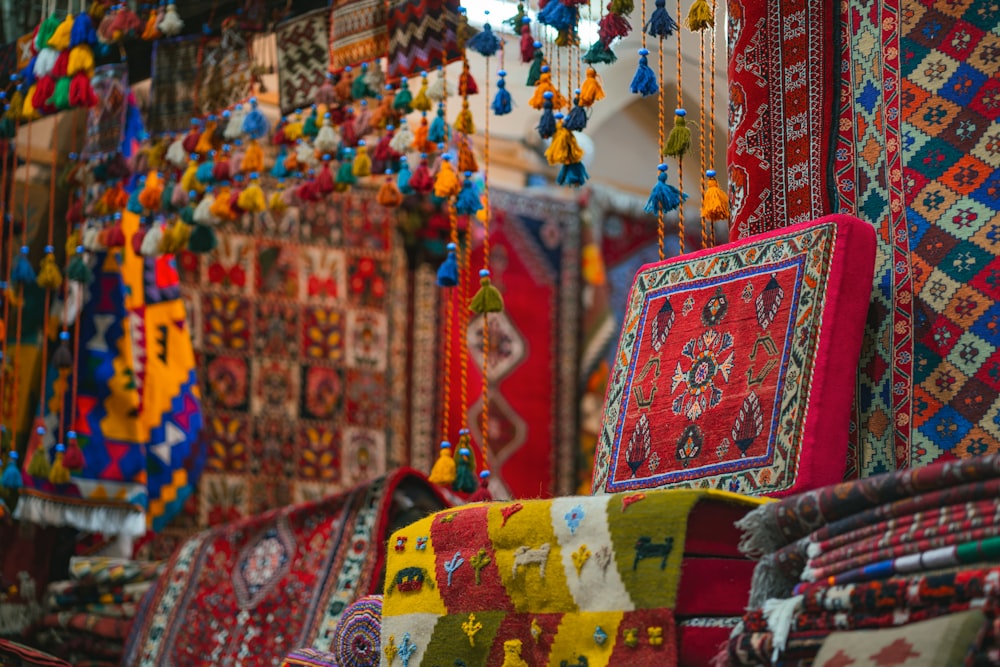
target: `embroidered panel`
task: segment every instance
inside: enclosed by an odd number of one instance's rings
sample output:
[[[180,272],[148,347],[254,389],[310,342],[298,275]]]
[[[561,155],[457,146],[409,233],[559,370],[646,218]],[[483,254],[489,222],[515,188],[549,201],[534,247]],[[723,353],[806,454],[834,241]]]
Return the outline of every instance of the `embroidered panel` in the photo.
[[[326,80],[330,62],[329,48],[330,44],[329,9],[320,9],[294,18],[277,26],[275,31],[278,65],[280,107],[283,114],[288,114],[296,109],[309,107],[316,98],[316,93]]]
[[[411,77],[461,59],[463,53],[459,47],[459,31],[462,25],[458,0],[393,0],[388,17],[389,52],[388,63],[388,76],[392,79]]]

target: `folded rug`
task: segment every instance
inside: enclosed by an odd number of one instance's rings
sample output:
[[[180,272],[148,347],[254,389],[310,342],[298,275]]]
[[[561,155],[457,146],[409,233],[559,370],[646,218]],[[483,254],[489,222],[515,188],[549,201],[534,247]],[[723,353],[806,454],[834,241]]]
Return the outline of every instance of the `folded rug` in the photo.
[[[0,639],[0,665],[18,667],[71,667],[70,663],[30,647],[5,639]]]

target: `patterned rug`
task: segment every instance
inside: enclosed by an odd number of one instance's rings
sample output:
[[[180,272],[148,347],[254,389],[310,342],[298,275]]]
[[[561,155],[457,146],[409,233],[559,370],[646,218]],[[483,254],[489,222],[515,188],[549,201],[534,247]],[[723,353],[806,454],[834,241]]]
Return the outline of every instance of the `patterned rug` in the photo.
[[[333,0],[332,5],[330,55],[334,72],[348,66],[355,66],[382,58],[386,55],[388,46],[387,17],[388,3],[384,0]]]
[[[575,487],[574,476],[576,434],[580,247],[578,208],[573,204],[491,190],[491,203],[496,214],[490,230],[492,280],[504,295],[505,311],[490,318],[491,347],[490,432],[489,443],[492,471],[517,498],[570,494]],[[481,325],[478,319],[470,322],[467,339],[470,351],[468,424],[475,442],[481,442]],[[462,408],[456,391],[452,392],[450,424],[459,424]],[[412,445],[436,452],[441,436],[439,425],[432,441]],[[472,267],[482,266],[482,245],[477,242],[472,253]],[[453,387],[459,387],[458,363],[453,363]],[[443,327],[437,341],[449,340]],[[458,359],[457,348],[452,357]]]
[[[829,37],[835,14],[835,0],[799,0],[785,1],[728,0],[729,53],[730,141],[727,154],[732,212],[730,237],[735,241],[750,235],[814,219],[833,212],[828,165],[832,156],[839,74],[835,66],[837,42]]]
[[[91,83],[100,104],[89,110],[84,148],[81,153],[82,157],[89,158],[115,152],[121,145],[127,109],[128,83],[128,70],[126,64],[110,64],[96,68]]]
[[[155,557],[167,556],[176,540],[196,530],[289,504],[315,500],[384,473],[402,462],[403,435],[392,425],[400,400],[389,359],[395,337],[404,335],[397,303],[389,298],[396,275],[406,275],[390,241],[393,219],[369,192],[356,190],[275,219],[268,212],[220,227],[218,248],[209,255],[186,254],[180,258],[184,297],[192,314],[192,327],[204,402],[207,462],[196,500],[156,548]]]
[[[392,79],[411,77],[461,59],[462,53],[458,46],[458,34],[461,24],[458,0],[393,0],[388,16],[389,53],[388,64],[388,76]]]
[[[214,664],[280,665],[283,656],[298,646],[330,651],[335,627],[346,607],[358,597],[380,591],[388,534],[397,527],[447,505],[422,477],[405,468],[386,478],[381,478],[317,502],[283,508],[201,533],[184,542],[169,562],[152,593],[146,597],[135,623],[122,664],[141,666],[169,664],[200,664],[203,656],[211,656]],[[414,517],[400,516],[399,511],[416,503],[421,512]]]
[[[298,108],[305,108],[312,104],[319,89],[325,81],[329,69],[330,13],[328,9],[320,9],[294,18],[277,26],[275,33],[278,63],[280,107],[283,114],[287,114]]]

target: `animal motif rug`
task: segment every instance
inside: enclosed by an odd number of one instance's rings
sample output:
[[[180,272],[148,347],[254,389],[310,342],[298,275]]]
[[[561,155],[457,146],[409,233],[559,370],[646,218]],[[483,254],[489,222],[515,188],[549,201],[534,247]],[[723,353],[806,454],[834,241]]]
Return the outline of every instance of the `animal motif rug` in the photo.
[[[199,529],[294,503],[316,500],[382,474],[402,461],[403,435],[392,426],[400,396],[395,374],[402,371],[388,364],[393,340],[404,333],[398,304],[389,296],[397,275],[406,275],[392,243],[393,218],[368,191],[356,190],[275,218],[267,212],[218,227],[219,246],[209,255],[184,254],[179,260],[184,298],[189,310],[203,398],[206,469],[196,497],[151,555],[164,558],[180,539]]]
[[[280,105],[283,114],[287,114],[298,108],[306,108],[314,102],[317,92],[325,81],[330,65],[330,10],[323,8],[291,19],[276,27],[275,36],[277,52]]]
[[[459,12],[460,4],[458,0],[392,0],[388,14],[388,76],[392,79],[413,77],[424,71],[429,71],[461,59],[463,53],[459,47],[459,33],[463,25]]]
[[[490,197],[495,216],[490,226],[492,280],[504,297],[504,312],[489,317],[490,350],[489,452],[491,469],[515,497],[536,497],[570,493],[575,488],[574,475],[576,431],[580,253],[579,214],[574,204],[493,190]],[[457,338],[469,350],[468,423],[474,442],[481,443],[482,390],[482,321],[473,317],[466,336]],[[451,426],[460,424],[463,408],[458,389],[461,383],[457,347],[452,352]],[[470,262],[474,270],[482,265],[483,244],[476,239]],[[419,445],[436,451],[442,435],[438,429],[432,442]],[[448,340],[447,322],[441,317],[439,341]]]
[[[330,54],[333,70],[340,70],[347,66],[357,66],[363,63],[377,60],[386,56],[391,25],[387,30],[387,13],[389,5],[385,0],[334,0],[332,4]]]
[[[124,665],[198,664],[208,655],[215,663],[277,665],[296,646],[331,652],[336,624],[347,606],[360,596],[378,592],[386,549],[386,538],[406,500],[395,502],[415,486],[433,495],[425,478],[405,469],[315,502],[285,507],[202,532],[183,543],[171,558],[153,591],[145,599],[126,647]],[[435,510],[448,505],[435,495]]]

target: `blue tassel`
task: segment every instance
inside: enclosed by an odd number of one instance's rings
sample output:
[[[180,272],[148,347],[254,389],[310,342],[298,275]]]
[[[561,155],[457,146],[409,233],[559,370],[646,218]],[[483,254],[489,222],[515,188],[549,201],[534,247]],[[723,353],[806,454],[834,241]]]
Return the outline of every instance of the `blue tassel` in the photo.
[[[16,451],[11,451],[9,455],[8,460],[0,481],[0,486],[9,489],[17,489],[22,488],[23,484],[22,476],[17,462],[18,454]]]
[[[653,37],[664,38],[672,36],[678,30],[678,26],[674,19],[670,16],[665,7],[665,0],[655,0],[655,9],[648,20],[644,28],[646,34]]]
[[[457,286],[459,281],[458,264],[456,254],[456,245],[450,242],[447,247],[448,249],[448,254],[446,258],[439,267],[437,274],[437,284],[441,287],[453,287]]]
[[[210,184],[214,182],[214,176],[213,174],[214,164],[211,159],[200,164],[197,169],[195,176],[198,181],[204,184]]]
[[[645,97],[656,94],[659,90],[655,74],[649,66],[647,57],[649,53],[647,49],[643,48],[639,50],[639,58],[638,67],[631,84],[630,89],[633,94],[639,94]]]
[[[549,26],[560,32],[570,30],[576,26],[578,16],[576,7],[571,7],[558,0],[550,0],[542,10],[537,14],[537,20],[541,23]]]
[[[557,177],[557,184],[572,187],[579,187],[584,185],[590,176],[582,163],[570,163],[572,164],[563,165]]]
[[[34,74],[35,63],[37,58],[37,55],[32,57],[27,66],[20,72],[19,78],[26,95],[28,90],[37,80]]]
[[[133,190],[130,196],[127,204],[127,208],[130,212],[140,216],[143,214],[144,208],[139,199],[139,196],[142,186],[141,184]]]
[[[10,283],[25,285],[36,283],[36,274],[30,263],[28,258],[29,246],[22,246],[20,253],[11,272],[10,279]]]
[[[259,110],[256,98],[251,98],[251,111],[245,116],[242,127],[243,133],[252,139],[260,139],[267,135],[270,129],[270,123],[264,114]]]
[[[471,180],[469,172],[467,172],[461,189],[455,201],[455,209],[457,214],[462,215],[474,215],[483,208],[479,196]]]
[[[499,116],[505,115],[512,112],[512,98],[510,93],[506,90],[505,79],[506,73],[503,69],[498,72],[499,78],[497,82],[497,92],[492,104],[492,108],[495,114]]]
[[[553,110],[552,98],[553,94],[548,91],[544,93],[545,100],[543,104],[543,112],[538,125],[536,129],[542,139],[548,139],[555,135],[556,129],[556,122]]]
[[[407,157],[403,156],[400,160],[400,165],[397,176],[397,187],[402,194],[407,195],[411,194],[414,192],[410,185],[410,180],[412,176],[412,173],[408,165]]]
[[[493,31],[489,23],[485,23],[483,30],[466,42],[466,47],[486,57],[494,56],[499,50],[501,46],[500,40]]]
[[[659,172],[657,182],[652,189],[650,196],[644,208],[646,213],[656,215],[661,212],[665,213],[677,209],[682,201],[687,200],[687,195],[682,193],[675,187],[667,183],[667,164],[659,164],[658,168]]]
[[[71,48],[84,44],[91,44],[97,41],[97,37],[96,32],[89,15],[86,11],[81,11],[75,18],[71,32],[70,45]]]
[[[286,178],[289,173],[285,165],[285,160],[287,156],[287,150],[285,146],[282,146],[279,151],[278,155],[276,156],[274,165],[270,171],[271,176],[278,178]]]
[[[582,131],[586,129],[588,119],[587,114],[585,109],[579,105],[579,98],[574,98],[574,105],[563,121],[563,126],[572,131]],[[579,89],[575,92],[579,95]]]
[[[442,105],[439,105],[436,117],[431,123],[428,132],[428,140],[435,144],[448,142],[448,128],[445,119],[445,112]]]
[[[122,143],[121,151],[124,157],[128,158],[132,157],[134,148],[140,143],[144,141],[148,138],[144,125],[140,111],[137,105],[130,101],[128,104],[124,137]]]

